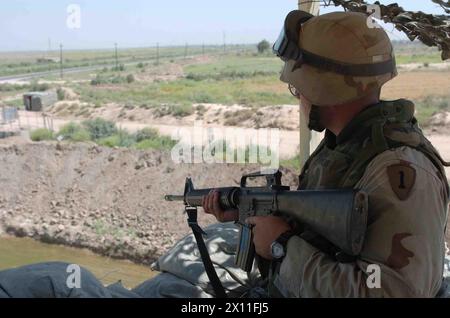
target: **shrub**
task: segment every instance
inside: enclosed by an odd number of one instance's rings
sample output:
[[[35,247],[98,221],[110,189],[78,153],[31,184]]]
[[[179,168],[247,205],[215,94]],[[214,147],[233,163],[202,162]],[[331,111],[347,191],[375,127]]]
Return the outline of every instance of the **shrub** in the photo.
[[[38,81],[34,80],[30,83],[30,90],[33,91],[40,92],[48,90],[51,87],[48,84],[44,83],[39,83]]]
[[[176,105],[172,105],[155,107],[154,114],[157,117],[161,117],[169,115],[172,115],[176,117],[183,117],[188,116],[194,113],[194,110],[191,104],[180,104]]]
[[[98,73],[95,78],[91,80],[90,84],[94,86],[96,86],[104,83],[105,82],[104,78],[102,78]]]
[[[109,137],[107,137],[99,140],[96,142],[100,145],[113,148],[114,147],[119,147],[119,143],[120,143],[118,135],[114,135]]]
[[[24,89],[28,89],[28,85],[24,85],[12,84],[6,83],[4,84],[0,84],[0,92],[18,91]]]
[[[211,103],[214,101],[214,97],[209,94],[210,93],[202,92],[198,92],[194,93],[194,102],[199,103]]]
[[[57,91],[57,97],[58,101],[66,100],[65,99],[65,92],[62,88],[58,88]]]
[[[75,142],[88,141],[90,140],[90,136],[89,132],[80,125],[76,123],[72,122],[71,122],[60,128],[60,129],[57,135],[57,136],[62,138],[64,140],[73,141]]]
[[[127,74],[126,80],[128,84],[129,82],[129,84],[135,81],[135,77],[131,74],[130,74],[128,76]]]
[[[115,71],[125,71],[125,66],[124,64],[120,64],[120,65],[117,66],[119,67],[113,67],[112,70]]]
[[[267,40],[263,40],[257,44],[257,49],[260,54],[264,53],[270,49],[270,44]]]
[[[89,133],[92,140],[95,140],[104,138],[109,137],[116,134],[118,130],[114,122],[109,121],[99,118],[95,118],[97,119],[83,121],[83,123],[82,124]]]
[[[194,113],[194,111],[192,105],[186,104],[180,104],[182,105],[177,105],[173,106],[172,114],[176,117],[183,117],[188,116]]]
[[[54,135],[52,131],[48,129],[44,128],[41,128],[31,131],[30,136],[31,140],[37,142],[39,141],[52,140],[54,139]]]
[[[186,79],[190,80],[199,81],[203,80],[208,77],[207,76],[195,73],[191,73],[193,72],[186,74]]]
[[[170,149],[175,146],[176,142],[170,138],[165,136],[159,136],[153,139],[145,139],[141,141],[134,145],[134,148],[140,150],[155,149],[162,150],[166,150]]]
[[[149,139],[154,139],[160,136],[157,130],[152,128],[145,128],[140,130],[135,133],[135,139],[138,143],[144,140]]]
[[[107,79],[107,82],[109,82],[113,84],[120,84],[125,82],[127,80],[125,79],[121,76],[116,76],[112,78],[108,81]]]
[[[98,140],[97,143],[104,146],[111,147],[128,147],[132,146],[135,142],[135,140],[132,135],[131,135],[125,130],[121,130],[115,134]]]

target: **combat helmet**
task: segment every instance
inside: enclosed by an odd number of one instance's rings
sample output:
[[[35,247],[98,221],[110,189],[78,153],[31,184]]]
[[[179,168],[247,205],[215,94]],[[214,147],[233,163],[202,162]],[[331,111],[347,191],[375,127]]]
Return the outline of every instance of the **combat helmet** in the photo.
[[[315,17],[304,11],[296,10],[289,13],[285,21],[284,27],[277,41],[274,45],[273,50],[285,63],[280,80],[294,86],[313,106],[328,106],[345,104],[362,98],[378,90],[387,82],[396,76],[397,72],[392,43],[384,30],[366,14],[349,12],[333,12]]]

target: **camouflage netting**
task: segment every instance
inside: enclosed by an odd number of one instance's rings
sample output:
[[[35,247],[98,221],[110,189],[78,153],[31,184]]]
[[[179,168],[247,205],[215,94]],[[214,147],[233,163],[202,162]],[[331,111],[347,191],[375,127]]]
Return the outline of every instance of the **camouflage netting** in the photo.
[[[450,13],[450,0],[430,0],[434,3],[440,6],[446,14],[438,15],[427,14],[421,11],[417,12],[409,11],[405,10],[396,3],[385,5],[377,1],[373,4],[380,6],[381,16],[384,22],[394,24],[397,29],[405,33],[411,41],[418,39],[426,45],[438,47],[442,52],[442,60],[450,59],[450,15],[446,15]],[[346,11],[361,12],[367,13],[367,2],[363,0],[324,0],[326,6],[333,5],[343,7]]]

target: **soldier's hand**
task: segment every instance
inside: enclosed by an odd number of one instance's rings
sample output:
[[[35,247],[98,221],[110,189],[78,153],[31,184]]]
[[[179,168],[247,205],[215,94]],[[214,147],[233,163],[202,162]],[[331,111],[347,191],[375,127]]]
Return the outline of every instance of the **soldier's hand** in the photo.
[[[252,232],[253,232],[253,241],[255,246],[255,250],[257,254],[265,259],[269,260],[273,259],[271,251],[271,246],[274,241],[279,238],[280,235],[290,230],[291,230],[291,226],[282,218],[273,216],[257,216],[253,217],[250,217],[245,221],[249,224],[254,225]]]
[[[208,195],[203,197],[202,202],[202,206],[205,212],[205,213],[214,215],[219,222],[226,222],[237,221],[239,216],[237,210],[224,210],[220,207],[219,200],[219,192],[213,189]]]

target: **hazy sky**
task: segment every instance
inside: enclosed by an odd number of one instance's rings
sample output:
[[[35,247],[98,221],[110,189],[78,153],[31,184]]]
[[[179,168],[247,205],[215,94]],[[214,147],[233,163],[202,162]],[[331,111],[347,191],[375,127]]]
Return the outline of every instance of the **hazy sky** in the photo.
[[[278,34],[286,14],[297,7],[297,0],[226,0],[222,1],[204,0],[164,0],[57,0],[2,0],[0,12],[0,51],[33,50],[47,50],[50,40],[53,50],[62,42],[67,49],[110,48],[116,42],[122,47],[154,46],[158,42],[162,45],[183,45],[187,42],[193,44],[222,44],[224,35],[227,43],[255,43],[264,38],[274,42]],[[410,10],[421,10],[430,13],[444,13],[441,9],[429,0],[384,0],[383,3],[396,2]],[[78,4],[81,10],[80,29],[67,28],[68,15],[67,10],[70,4]],[[401,35],[395,32],[390,35],[395,39],[400,39]],[[323,10],[323,12],[337,11],[334,6]],[[393,27],[388,25],[388,31],[392,31]]]

